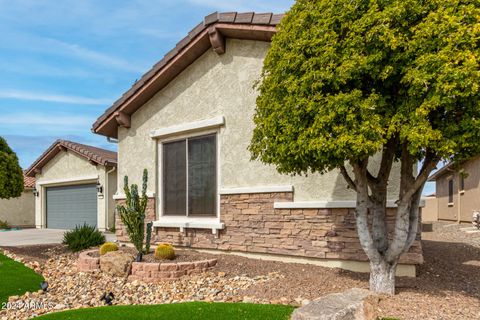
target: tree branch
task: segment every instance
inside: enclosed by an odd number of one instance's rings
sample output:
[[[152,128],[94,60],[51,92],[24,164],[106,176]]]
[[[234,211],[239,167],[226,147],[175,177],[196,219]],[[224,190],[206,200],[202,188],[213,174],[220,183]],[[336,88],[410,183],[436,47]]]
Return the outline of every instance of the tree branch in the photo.
[[[357,187],[355,183],[350,176],[347,171],[344,165],[343,165],[339,167],[342,175],[346,181],[350,188],[351,188],[356,191],[357,189]]]

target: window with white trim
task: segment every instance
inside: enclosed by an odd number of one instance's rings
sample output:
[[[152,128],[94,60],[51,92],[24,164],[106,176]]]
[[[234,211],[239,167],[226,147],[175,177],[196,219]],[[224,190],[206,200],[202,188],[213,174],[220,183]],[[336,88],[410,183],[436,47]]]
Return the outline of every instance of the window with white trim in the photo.
[[[170,216],[216,216],[217,198],[217,161],[216,134],[211,134],[163,143],[162,155],[163,197],[163,214]]]

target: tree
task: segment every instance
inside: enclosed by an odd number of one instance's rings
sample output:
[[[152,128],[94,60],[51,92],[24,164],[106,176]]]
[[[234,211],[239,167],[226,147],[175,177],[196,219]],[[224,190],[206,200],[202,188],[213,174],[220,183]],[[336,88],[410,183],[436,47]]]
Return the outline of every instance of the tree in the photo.
[[[17,156],[8,145],[4,138],[0,137],[0,199],[7,199],[20,197],[24,189],[24,183],[23,172],[19,164]]]
[[[356,191],[356,223],[360,242],[371,263],[370,287],[373,292],[394,294],[396,268],[400,255],[409,249],[417,234],[419,221],[419,203],[423,187],[430,173],[440,161],[463,161],[480,152],[479,64],[480,10],[479,1],[471,0],[380,0],[374,1],[352,0],[298,0],[282,20],[265,59],[260,81],[257,85],[259,92],[254,120],[256,126],[250,146],[252,158],[276,166],[278,172],[292,174],[323,173],[335,169],[339,170],[352,190]],[[401,176],[393,234],[388,235],[386,217],[387,186],[392,167],[399,168]],[[373,157],[379,157],[379,165],[372,170]]]

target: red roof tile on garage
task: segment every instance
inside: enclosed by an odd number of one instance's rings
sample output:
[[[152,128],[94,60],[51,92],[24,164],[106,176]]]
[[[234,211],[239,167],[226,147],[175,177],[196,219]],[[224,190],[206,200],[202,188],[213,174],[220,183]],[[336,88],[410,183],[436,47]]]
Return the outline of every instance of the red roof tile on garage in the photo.
[[[29,177],[35,177],[36,173],[40,172],[43,167],[61,151],[68,150],[88,160],[93,164],[97,164],[107,166],[117,166],[117,153],[112,151],[107,150],[96,147],[65,140],[57,140],[27,169],[25,174]]]
[[[35,185],[36,179],[33,177],[26,176],[26,172],[24,170],[23,178],[24,176],[24,188],[27,189],[31,189],[35,188]]]

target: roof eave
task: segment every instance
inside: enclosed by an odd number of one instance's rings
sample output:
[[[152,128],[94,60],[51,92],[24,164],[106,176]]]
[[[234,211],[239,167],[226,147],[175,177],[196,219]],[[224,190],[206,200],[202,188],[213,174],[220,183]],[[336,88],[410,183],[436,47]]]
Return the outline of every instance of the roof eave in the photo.
[[[198,25],[183,39],[158,63],[139,80],[92,125],[92,132],[98,134],[113,138],[118,138],[118,127],[123,126],[129,128],[130,122],[125,122],[124,117],[129,117],[145,103],[210,48],[219,54],[223,54],[220,41],[224,38],[231,38],[264,41],[270,41],[276,31],[276,26],[283,15],[245,13],[245,14],[228,13],[222,14],[215,13],[205,17],[204,22]]]

